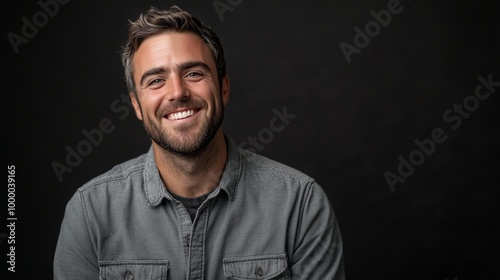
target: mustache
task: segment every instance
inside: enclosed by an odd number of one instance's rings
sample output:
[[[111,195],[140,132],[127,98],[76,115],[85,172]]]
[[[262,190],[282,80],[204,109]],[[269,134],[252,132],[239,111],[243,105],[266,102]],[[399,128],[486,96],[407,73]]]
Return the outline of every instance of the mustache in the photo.
[[[201,100],[194,100],[190,99],[192,100],[179,101],[175,101],[169,102],[163,106],[160,107],[158,111],[158,117],[162,117],[174,112],[178,111],[180,109],[203,109],[207,108],[207,103]]]

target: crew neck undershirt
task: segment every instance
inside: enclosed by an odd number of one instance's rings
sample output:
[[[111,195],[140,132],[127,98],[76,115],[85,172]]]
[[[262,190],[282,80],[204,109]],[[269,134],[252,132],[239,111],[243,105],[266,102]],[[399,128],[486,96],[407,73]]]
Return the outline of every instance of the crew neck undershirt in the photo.
[[[207,198],[210,194],[212,192],[209,192],[205,194],[197,197],[191,198],[181,196],[171,193],[172,196],[183,204],[191,218],[192,221],[194,221],[196,214],[196,213],[198,209],[201,205]]]

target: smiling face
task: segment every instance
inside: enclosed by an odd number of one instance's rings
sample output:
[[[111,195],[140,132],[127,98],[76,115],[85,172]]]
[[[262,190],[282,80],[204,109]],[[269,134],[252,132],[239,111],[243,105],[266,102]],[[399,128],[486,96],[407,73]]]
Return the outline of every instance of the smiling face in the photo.
[[[134,80],[137,92],[137,98],[132,92],[130,94],[137,117],[142,121],[146,131],[155,144],[167,151],[180,155],[188,156],[199,155],[207,146],[217,133],[222,133],[220,127],[223,117],[224,109],[229,97],[229,84],[227,76],[222,78],[222,86],[219,85],[215,61],[209,48],[201,38],[193,33],[166,32],[144,40],[134,55],[132,62]]]

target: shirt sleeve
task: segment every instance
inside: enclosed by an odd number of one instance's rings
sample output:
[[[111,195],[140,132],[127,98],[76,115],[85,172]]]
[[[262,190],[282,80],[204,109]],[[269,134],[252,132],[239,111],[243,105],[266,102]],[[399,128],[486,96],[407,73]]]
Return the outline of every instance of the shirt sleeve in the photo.
[[[95,247],[90,234],[88,224],[85,213],[85,205],[81,194],[78,190],[66,206],[65,213],[63,218],[55,252],[53,267],[55,280],[74,280],[99,279],[99,271],[97,257]]]
[[[328,198],[321,187],[316,182],[312,181],[306,192],[301,206],[298,231],[295,248],[291,261],[291,279],[295,280],[299,279],[318,280],[345,280],[345,274],[344,269],[343,246],[340,230],[332,207]]]

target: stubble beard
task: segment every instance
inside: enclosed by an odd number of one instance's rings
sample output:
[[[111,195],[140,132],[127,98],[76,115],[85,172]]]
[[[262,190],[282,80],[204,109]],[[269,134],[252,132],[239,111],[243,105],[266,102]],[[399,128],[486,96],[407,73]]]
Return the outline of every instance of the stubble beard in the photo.
[[[146,121],[142,122],[147,134],[153,141],[167,152],[178,156],[191,158],[201,155],[207,148],[213,139],[221,125],[224,117],[224,110],[222,102],[220,102],[219,110],[214,110],[207,121],[204,122],[199,132],[190,132],[191,127],[180,128],[175,134],[171,134],[163,127],[148,116]]]

